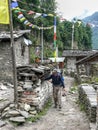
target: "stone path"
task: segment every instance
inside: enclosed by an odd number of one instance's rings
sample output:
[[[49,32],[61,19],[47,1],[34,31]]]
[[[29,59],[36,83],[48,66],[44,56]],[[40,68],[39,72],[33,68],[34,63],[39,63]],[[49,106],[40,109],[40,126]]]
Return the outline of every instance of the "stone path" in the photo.
[[[73,79],[68,77],[65,78],[66,84],[67,95],[66,97],[62,97],[63,105],[63,107],[61,111],[60,111],[57,109],[53,108],[53,106],[49,109],[46,115],[44,116],[38,121],[34,123],[28,123],[23,126],[21,126],[15,127],[10,124],[7,125],[1,128],[0,129],[1,130],[90,130],[89,126],[89,122],[85,114],[81,111],[80,110],[77,104],[76,105],[77,97],[77,93],[72,93],[74,94],[67,92],[71,89],[70,88],[73,84]]]

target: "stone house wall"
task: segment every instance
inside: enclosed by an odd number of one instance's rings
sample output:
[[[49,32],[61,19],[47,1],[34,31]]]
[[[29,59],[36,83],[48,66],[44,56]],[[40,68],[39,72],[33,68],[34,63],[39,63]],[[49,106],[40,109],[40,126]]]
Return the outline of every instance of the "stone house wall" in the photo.
[[[12,82],[13,78],[13,73],[12,58],[12,52],[9,39],[8,40],[4,41],[6,40],[1,40],[0,43],[0,81],[2,81],[2,80],[6,82],[6,81],[8,82]],[[16,40],[15,41],[15,48],[16,62],[16,66],[29,64],[29,50],[28,46],[26,46],[23,42],[23,37],[21,37]]]
[[[24,40],[22,36],[21,38],[20,38],[16,41],[15,42],[15,48],[16,62],[16,66],[28,65],[29,63],[29,47],[25,44],[23,40]]]
[[[10,81],[8,80],[12,79],[13,72],[12,71],[12,63],[11,50],[9,41],[5,41],[7,42],[0,42],[0,82],[2,80],[7,81],[5,80]]]
[[[67,64],[66,62],[67,66],[67,71],[70,75],[70,72],[75,72],[76,71],[76,67],[75,62],[76,64],[76,58],[74,57],[67,57]]]

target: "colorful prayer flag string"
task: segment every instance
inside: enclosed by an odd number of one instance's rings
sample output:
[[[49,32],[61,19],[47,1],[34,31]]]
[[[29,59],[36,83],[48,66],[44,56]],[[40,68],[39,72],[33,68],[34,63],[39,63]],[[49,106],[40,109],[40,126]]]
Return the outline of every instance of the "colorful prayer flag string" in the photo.
[[[18,6],[17,0],[13,0],[11,4],[11,7],[14,12],[15,13],[19,16],[16,17],[18,18],[20,22],[24,23],[25,25],[30,27],[31,28],[36,28],[40,30],[42,29],[46,30],[47,29],[52,29],[53,27],[54,26],[47,27],[43,27],[43,28],[36,25],[34,25],[25,18],[22,12],[22,11],[26,11],[27,10],[20,9]],[[34,14],[34,18],[36,18],[40,16],[44,17],[49,16],[53,17],[53,15],[52,14],[48,14],[36,13],[34,11],[30,11],[26,14],[32,15],[30,14]]]
[[[42,29],[47,30],[48,29],[52,29],[53,27],[54,26],[47,27],[43,27],[43,28],[33,24],[26,19],[26,18],[21,11],[19,7],[15,7],[17,8],[13,8],[14,13],[17,14],[17,19],[18,17],[19,21],[25,25],[30,27],[31,28],[35,28],[41,30]]]
[[[30,10],[31,11],[28,11],[27,13],[27,10],[22,9],[18,8],[19,10],[24,12],[24,10],[27,14],[32,15],[33,13],[35,19],[36,18],[41,17],[39,16],[45,17],[49,16],[50,17],[54,17],[54,15],[52,14],[48,14],[35,12]],[[16,1],[12,1],[11,6],[12,9],[14,9],[18,7],[18,2],[15,0]]]

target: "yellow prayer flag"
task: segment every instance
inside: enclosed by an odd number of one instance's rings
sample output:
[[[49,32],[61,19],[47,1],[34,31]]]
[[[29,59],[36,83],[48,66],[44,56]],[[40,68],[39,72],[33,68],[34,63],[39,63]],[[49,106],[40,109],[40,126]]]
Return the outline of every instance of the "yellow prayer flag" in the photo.
[[[80,21],[78,21],[78,28],[80,26],[82,22]]]
[[[54,52],[54,56],[56,59],[57,55],[57,52],[55,50]]]
[[[55,16],[52,14],[48,14],[48,16],[53,17]]]
[[[8,0],[0,0],[0,23],[3,24],[9,24],[10,23],[9,20],[10,22],[9,17],[9,9]]]

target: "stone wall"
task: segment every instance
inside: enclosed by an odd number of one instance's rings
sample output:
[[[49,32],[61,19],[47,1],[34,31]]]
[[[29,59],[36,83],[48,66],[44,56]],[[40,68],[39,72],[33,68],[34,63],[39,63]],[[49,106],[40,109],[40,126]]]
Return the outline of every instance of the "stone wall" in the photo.
[[[9,40],[4,41],[4,40],[2,41],[1,39],[0,44],[0,81],[4,80],[2,81],[12,82],[13,80],[13,73],[12,58],[12,51],[11,49]],[[21,65],[25,65],[29,64],[29,50],[28,46],[26,46],[23,42],[23,37],[20,38],[16,40],[18,41],[15,41],[15,48],[16,62],[16,66]]]
[[[44,80],[45,77],[49,76],[49,75],[51,72],[49,67],[40,65],[38,66],[37,67],[37,68],[33,66],[21,66],[17,68],[18,84],[18,100],[20,104],[25,104],[30,105],[31,108],[32,106],[38,108],[39,110],[42,109],[42,108],[47,100],[50,96],[52,91],[52,86],[50,82]]]
[[[13,76],[12,69],[12,61],[11,52],[10,43],[8,42],[0,42],[0,80],[2,80],[7,81],[5,80],[10,81],[12,78],[12,74]]]
[[[52,87],[51,83],[50,83],[46,81],[42,83],[40,82],[40,78],[39,81],[36,85],[32,84],[32,82],[30,81],[25,81],[23,85],[23,86],[18,87],[18,93],[19,95],[18,100],[20,104],[25,104],[30,105],[31,109],[32,107],[32,106],[36,108],[34,109],[41,110],[45,104],[45,102],[47,102],[49,98],[50,96],[51,98],[52,92]]]
[[[67,64],[66,62],[67,66],[66,68],[68,73],[69,75],[71,72],[75,72],[76,71],[76,67],[75,62],[76,64],[76,58],[74,57],[68,57],[67,60]]]
[[[21,38],[20,38],[16,41],[15,42],[15,48],[16,62],[16,66],[21,66],[30,64],[29,63],[29,48],[24,42],[24,40],[22,36]]]
[[[7,120],[12,122],[21,123],[27,122],[27,119],[35,119],[35,118],[38,114],[41,110],[42,111],[45,105],[49,100],[52,96],[52,84],[50,82],[46,81],[45,80],[42,84],[40,81],[39,79],[39,81],[36,85],[34,84],[30,81],[20,82],[18,85],[18,108],[15,103],[10,103],[6,105],[5,105],[2,109],[0,104],[0,109],[1,119],[6,120],[7,117]],[[11,88],[7,87],[6,89],[6,91]],[[13,91],[9,91],[10,93],[10,95],[12,95],[11,92]],[[5,99],[4,95],[1,97]],[[2,88],[6,86],[2,85]],[[0,103],[3,104],[4,104],[4,102]]]
[[[97,113],[96,115],[97,111],[96,113],[97,107],[97,93],[94,88],[90,85],[86,84],[82,84],[80,85],[78,91],[79,89],[79,100],[81,104],[82,104],[84,109],[88,116],[90,121],[92,122],[96,122],[96,117]]]

